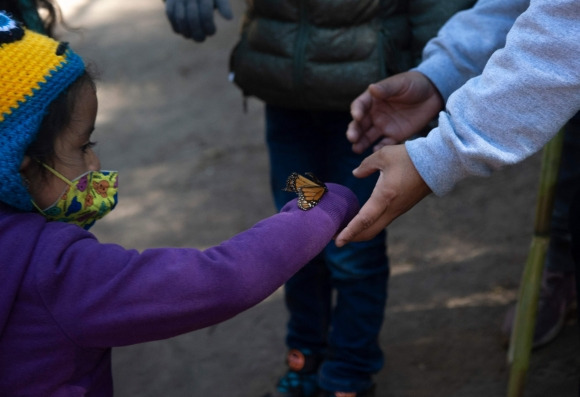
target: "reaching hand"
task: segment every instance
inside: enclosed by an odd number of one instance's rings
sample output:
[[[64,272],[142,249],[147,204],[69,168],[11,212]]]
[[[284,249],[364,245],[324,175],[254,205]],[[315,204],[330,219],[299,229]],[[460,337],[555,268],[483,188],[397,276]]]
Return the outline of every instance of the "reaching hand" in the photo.
[[[360,166],[353,171],[354,175],[359,178],[366,177],[377,171],[381,173],[371,196],[354,218],[337,236],[335,242],[338,247],[342,247],[349,242],[369,240],[375,236],[396,218],[406,212],[430,193],[431,191],[416,170],[406,150],[404,145],[393,145],[384,147],[363,160]]]
[[[353,151],[360,154],[374,143],[374,151],[386,145],[392,145],[403,141],[418,132],[430,122],[443,107],[443,101],[435,87],[427,77],[418,71],[411,71],[392,76],[375,84],[370,85],[367,90],[351,103],[351,113],[353,120],[350,124],[347,131],[347,138],[353,145]]]
[[[216,8],[225,19],[232,19],[233,15],[228,0],[166,0],[166,14],[175,32],[182,35],[187,38],[191,38],[195,41],[199,42],[203,42],[207,36],[215,35],[216,29],[214,22],[214,9]]]

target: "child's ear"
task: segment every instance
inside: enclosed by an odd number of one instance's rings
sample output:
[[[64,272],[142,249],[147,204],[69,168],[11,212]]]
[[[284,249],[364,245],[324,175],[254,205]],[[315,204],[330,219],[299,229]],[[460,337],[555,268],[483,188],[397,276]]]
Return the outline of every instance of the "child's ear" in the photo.
[[[26,171],[30,165],[31,163],[31,159],[29,156],[25,155],[21,163],[19,171],[21,172],[21,173]]]
[[[25,155],[21,163],[20,167],[19,172],[24,184],[28,190],[29,188],[30,190],[30,168],[32,161],[30,157]]]

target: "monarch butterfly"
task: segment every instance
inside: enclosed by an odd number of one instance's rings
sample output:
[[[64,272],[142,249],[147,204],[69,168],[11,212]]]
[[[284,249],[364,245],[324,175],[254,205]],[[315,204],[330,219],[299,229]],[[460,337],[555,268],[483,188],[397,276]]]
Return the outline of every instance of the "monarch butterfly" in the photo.
[[[286,191],[298,193],[298,207],[305,211],[310,209],[317,205],[321,198],[328,190],[325,184],[310,172],[305,173],[308,177],[303,176],[295,172],[294,172],[287,178],[286,187],[282,190]]]

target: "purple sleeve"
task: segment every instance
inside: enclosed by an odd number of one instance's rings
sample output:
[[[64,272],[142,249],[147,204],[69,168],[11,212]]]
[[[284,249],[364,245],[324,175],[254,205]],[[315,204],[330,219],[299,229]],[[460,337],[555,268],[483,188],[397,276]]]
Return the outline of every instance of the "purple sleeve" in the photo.
[[[43,252],[43,263],[37,268],[39,292],[55,320],[69,337],[81,346],[92,347],[116,346],[166,338],[221,322],[255,305],[270,295],[326,246],[332,238],[358,211],[358,201],[351,191],[339,185],[328,184],[329,190],[317,206],[308,211],[298,210],[295,199],[287,204],[281,212],[258,223],[253,227],[216,246],[203,251],[183,248],[167,248],[149,249],[141,253],[110,244],[100,244],[88,234],[81,238],[69,228],[61,228],[59,233],[52,233]]]

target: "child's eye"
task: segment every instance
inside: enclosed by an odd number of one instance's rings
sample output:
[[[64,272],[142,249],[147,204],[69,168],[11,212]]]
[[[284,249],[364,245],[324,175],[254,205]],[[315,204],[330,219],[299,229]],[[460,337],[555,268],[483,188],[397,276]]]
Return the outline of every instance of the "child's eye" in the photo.
[[[97,143],[98,142],[95,142],[89,141],[81,147],[82,152],[84,153],[88,150],[93,148]]]

